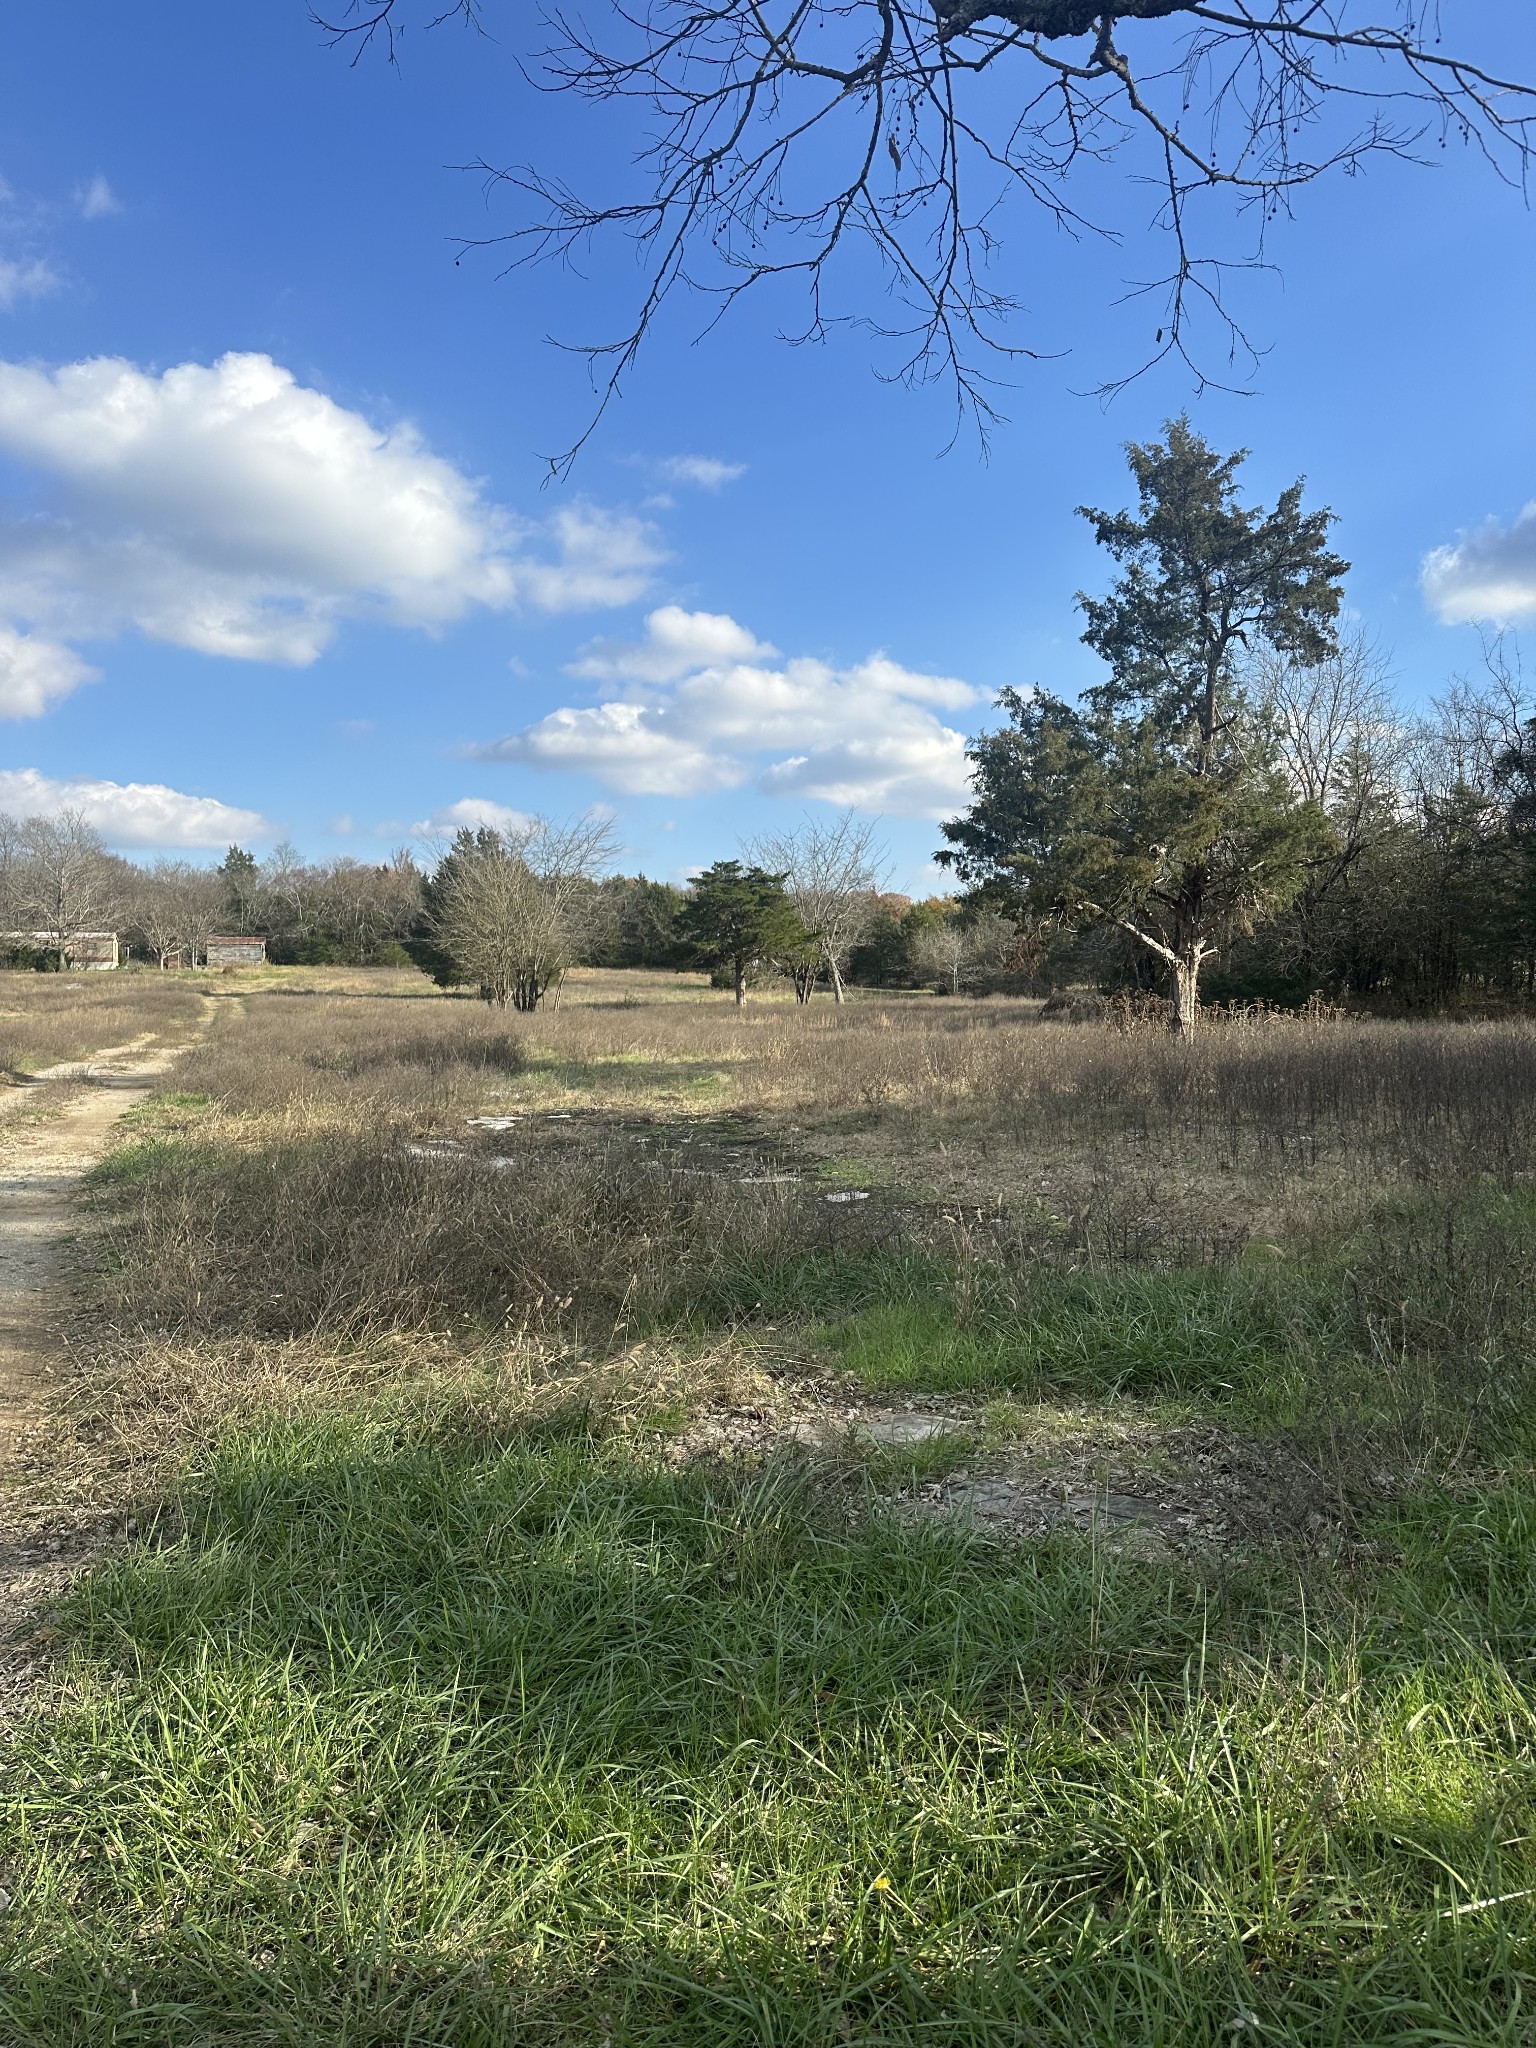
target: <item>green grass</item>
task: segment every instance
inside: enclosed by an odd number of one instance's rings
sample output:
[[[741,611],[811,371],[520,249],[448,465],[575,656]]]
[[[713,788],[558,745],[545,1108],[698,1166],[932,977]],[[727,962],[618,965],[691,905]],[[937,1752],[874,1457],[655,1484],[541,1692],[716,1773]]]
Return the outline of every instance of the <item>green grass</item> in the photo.
[[[1406,1565],[1386,1570],[1368,1605],[1314,1616],[1286,1585],[1110,1555],[1071,1535],[1012,1550],[953,1529],[847,1516],[789,1464],[734,1476],[666,1468],[577,1425],[529,1431],[395,1405],[227,1438],[185,1488],[178,1532],[95,1571],[67,1603],[55,1697],[14,1728],[0,1774],[0,1831],[11,1910],[0,1919],[0,2032],[15,2044],[445,2044],[784,2044],[1025,2044],[1528,2044],[1536,1985],[1533,1836],[1536,1794],[1529,1701],[1503,1657],[1536,1627],[1536,1501],[1527,1490],[1462,1502],[1445,1562],[1431,1539],[1444,1505],[1403,1521]]]
[[[355,1046],[326,1027],[294,1040],[295,1103],[357,1101],[346,1117],[206,1118],[207,1095],[161,1096],[92,1179],[102,1410],[196,1446],[149,1539],[94,1567],[54,1618],[43,1685],[0,1745],[0,2044],[124,2048],[599,2048],[1230,2048],[1230,2044],[1531,2048],[1536,2030],[1536,1518],[1529,1360],[1536,1355],[1536,1194],[1462,1171],[1459,1136],[1437,1175],[1407,1173],[1357,1210],[1305,1202],[1246,1256],[1230,1217],[1178,1250],[1136,1179],[1102,1229],[1018,1204],[953,1232],[929,1202],[824,1203],[825,1184],[756,1186],[724,1156],[717,1181],[638,1143],[621,1116],[541,1130],[517,1174],[414,1155],[405,1140],[460,1126],[497,1068],[502,1095],[663,1116],[735,1072],[720,1057],[536,1052],[498,1031],[441,1078],[439,1040],[376,1029]],[[1011,1545],[889,1497],[1014,1442],[1045,1458],[1059,1422],[1208,1423],[1315,1467],[1341,1508],[1325,1539],[1282,1528],[1284,1557],[1063,1531]],[[779,1371],[830,1363],[873,1394],[962,1396],[976,1423],[906,1447],[841,1438],[835,1381],[824,1462],[685,1459],[701,1388]],[[274,1376],[210,1443],[222,1355],[277,1339],[329,1361],[381,1336],[403,1378]],[[497,1394],[558,1356],[634,1375],[623,1424],[520,1421]],[[209,1366],[207,1402],[151,1393],[169,1339],[173,1380]],[[722,1379],[657,1370],[675,1349],[721,1359]],[[838,1156],[823,1180],[869,1186],[869,1168]],[[525,1316],[544,1317],[547,1341],[507,1342]],[[1411,1474],[1460,1475],[1430,1498]]]
[[[940,1257],[879,1250],[800,1254],[771,1267],[745,1265],[714,1272],[700,1296],[706,1311],[816,1321],[821,1339],[843,1367],[874,1391],[1111,1397],[1122,1392],[1185,1395],[1224,1405],[1240,1401],[1280,1422],[1295,1409],[1327,1359],[1345,1354],[1356,1336],[1345,1289],[1337,1274],[1297,1274],[1259,1265],[1163,1272],[1128,1267],[1064,1273],[1044,1267],[1019,1272],[983,1267],[964,1273]]]
[[[89,1168],[83,1180],[88,1196],[109,1197],[141,1189],[159,1173],[177,1169],[201,1180],[210,1193],[218,1184],[217,1166],[202,1148],[189,1145],[184,1138],[174,1135],[162,1120],[153,1120],[147,1134],[120,1144]]]

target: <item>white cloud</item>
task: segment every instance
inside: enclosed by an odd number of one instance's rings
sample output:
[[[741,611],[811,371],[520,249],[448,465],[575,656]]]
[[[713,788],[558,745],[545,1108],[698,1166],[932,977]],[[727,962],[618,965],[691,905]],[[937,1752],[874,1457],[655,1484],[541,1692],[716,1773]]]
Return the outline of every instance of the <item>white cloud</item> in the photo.
[[[526,828],[531,821],[528,814],[486,798],[465,797],[438,809],[427,818],[414,823],[410,829],[414,836],[431,838],[451,836],[461,829],[475,830],[485,825],[499,831],[515,832]]]
[[[99,172],[76,190],[76,201],[83,218],[89,221],[121,213],[123,209],[105,176]]]
[[[154,375],[120,359],[99,358],[50,369],[0,361],[0,452],[41,473],[51,486],[50,508],[0,526],[0,616],[60,640],[104,638],[131,626],[154,638],[213,655],[307,665],[325,649],[342,620],[358,616],[433,631],[478,608],[562,611],[633,602],[663,557],[654,529],[644,521],[583,505],[567,506],[537,527],[488,502],[478,483],[429,449],[408,424],[385,430],[296,379],[264,354],[229,354],[210,366],[188,362]]]
[[[714,491],[745,474],[746,464],[730,463],[714,457],[694,455],[681,455],[664,459],[658,466],[661,472],[669,481],[680,484],[691,484],[709,491]]]
[[[474,750],[478,757],[588,773],[629,794],[691,795],[757,783],[764,791],[919,817],[944,815],[963,801],[969,788],[964,735],[936,714],[975,705],[979,693],[956,678],[916,674],[878,653],[846,670],[803,657],[768,666],[775,652],[726,615],[689,613],[670,605],[650,614],[640,643],[596,642],[583,652],[571,671],[623,691],[594,706],[562,706],[523,730]]]
[[[874,739],[852,739],[808,755],[792,756],[766,770],[760,781],[765,793],[823,800],[832,804],[894,815],[938,816],[951,813],[967,799],[969,771],[962,734],[936,724],[932,731],[912,731]]]
[[[0,718],[12,719],[38,716],[83,683],[99,679],[99,672],[81,659],[72,649],[58,642],[25,634],[0,624]]]
[[[666,605],[647,615],[645,640],[639,643],[597,639],[583,648],[566,672],[574,676],[612,683],[635,681],[658,683],[674,681],[695,669],[772,658],[779,650],[757,639],[727,615],[687,611],[676,605]]]
[[[644,594],[664,556],[652,525],[633,516],[616,514],[586,504],[560,509],[548,524],[557,549],[554,559],[523,561],[515,565],[518,594],[546,611],[561,612],[629,604]]]
[[[89,778],[52,778],[32,769],[0,771],[0,809],[17,816],[52,815],[67,809],[81,812],[113,847],[217,848],[239,839],[271,837],[271,829],[259,813],[151,783],[121,783]]]
[[[1478,622],[1509,623],[1536,616],[1536,501],[1530,502],[1508,528],[1491,520],[1453,545],[1439,547],[1427,555],[1422,566],[1422,582],[1426,598],[1444,624]]]
[[[0,258],[0,309],[10,310],[21,301],[48,296],[59,288],[62,281],[58,273],[46,262],[40,259],[20,259]]]
[[[476,758],[524,761],[540,767],[591,773],[614,789],[631,794],[689,795],[736,787],[748,780],[750,766],[736,758],[713,750],[707,737],[695,741],[669,714],[673,707],[617,702],[590,708],[561,707],[522,732],[476,750]]]

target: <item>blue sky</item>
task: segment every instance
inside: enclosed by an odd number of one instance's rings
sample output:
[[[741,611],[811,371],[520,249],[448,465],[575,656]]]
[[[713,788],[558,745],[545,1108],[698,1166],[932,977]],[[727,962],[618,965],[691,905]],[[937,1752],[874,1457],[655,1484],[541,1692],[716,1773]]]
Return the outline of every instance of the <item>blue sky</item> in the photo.
[[[455,259],[455,240],[510,225],[511,214],[455,163],[536,157],[618,176],[626,136],[614,119],[529,93],[512,46],[446,29],[408,37],[396,68],[327,51],[298,0],[249,9],[159,0],[153,9],[28,7],[0,4],[0,707],[0,805],[82,802],[125,851],[221,849],[228,836],[371,858],[478,803],[555,813],[611,805],[629,866],[674,876],[813,806],[850,800],[885,817],[897,886],[928,887],[935,817],[953,809],[960,745],[1005,684],[1075,690],[1092,677],[1072,599],[1105,573],[1074,506],[1126,502],[1123,448],[1184,407],[1217,446],[1248,445],[1252,490],[1266,498],[1297,474],[1338,513],[1352,609],[1383,643],[1410,702],[1478,663],[1477,615],[1536,613],[1536,397],[1531,216],[1456,148],[1429,171],[1392,165],[1306,193],[1270,248],[1279,269],[1242,285],[1244,319],[1266,350],[1253,396],[1192,392],[1187,374],[1160,369],[1107,406],[1077,394],[1145,348],[1152,310],[1111,302],[1156,261],[1138,225],[1145,197],[1121,192],[1126,248],[1085,252],[1026,222],[1007,256],[1044,345],[1071,352],[1023,372],[987,462],[965,436],[947,456],[948,401],[880,382],[865,338],[791,350],[774,338],[796,308],[764,297],[698,343],[698,317],[674,310],[565,485],[543,489],[543,456],[580,432],[590,400],[582,363],[544,339],[604,337],[620,324],[636,279],[623,260],[506,276],[494,252]],[[1457,11],[1469,43],[1530,73],[1536,56],[1514,0],[1481,0]],[[1425,557],[1460,545],[1429,588]]]

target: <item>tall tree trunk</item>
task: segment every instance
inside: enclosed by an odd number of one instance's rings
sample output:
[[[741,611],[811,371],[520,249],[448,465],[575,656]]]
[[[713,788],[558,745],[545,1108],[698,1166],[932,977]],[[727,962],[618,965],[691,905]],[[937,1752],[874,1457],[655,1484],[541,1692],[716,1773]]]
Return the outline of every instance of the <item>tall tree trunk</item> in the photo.
[[[747,977],[747,963],[744,957],[738,956],[735,961],[735,1004],[739,1007],[743,1005],[746,999]]]
[[[836,956],[829,951],[826,956],[831,981],[834,1004],[841,1005],[846,1001],[843,981]]]
[[[1195,1035],[1199,1014],[1198,981],[1200,958],[1199,952],[1189,951],[1174,958],[1172,962],[1173,994],[1170,1009],[1170,1030],[1176,1038],[1191,1040]]]

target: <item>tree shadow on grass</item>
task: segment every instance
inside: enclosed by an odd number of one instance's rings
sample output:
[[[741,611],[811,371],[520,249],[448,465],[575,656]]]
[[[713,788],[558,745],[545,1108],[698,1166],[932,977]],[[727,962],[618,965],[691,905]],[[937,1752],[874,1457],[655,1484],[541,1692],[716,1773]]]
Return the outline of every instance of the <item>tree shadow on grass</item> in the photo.
[[[10,1871],[0,2012],[16,2041],[635,2044],[1072,2043],[1520,2041],[1531,1994],[1528,1877],[1530,1746],[1511,1718],[1520,1695],[1455,1627],[1371,1642],[1356,1623],[1304,1623],[1298,1599],[1259,1574],[1152,1563],[1067,1534],[1018,1547],[854,1508],[803,1464],[677,1468],[572,1419],[529,1431],[461,1409],[282,1422],[221,1445],[184,1496],[178,1534],[100,1567],[68,1603],[58,1696],[19,1729],[0,1790]]]
[[[294,1943],[237,1956],[215,1942],[143,1943],[131,1957],[74,1948],[38,1975],[0,1985],[0,2008],[16,2048],[268,2048],[647,2048],[1230,2048],[1234,2041],[1357,2048],[1527,2048],[1531,1973],[1522,1942],[1503,1929],[1469,1943],[1410,1928],[1323,1967],[1269,1962],[1252,1942],[1213,1956],[1175,1938],[1111,1921],[1065,1935],[1031,1926],[966,1964],[937,1963],[915,1953],[858,1963],[827,1961],[802,1944],[739,1952],[704,1965],[658,1950],[597,1957],[589,1968],[520,1967],[497,1948],[466,1962],[459,1943],[437,1952],[417,1943],[393,1951],[386,1936],[354,1952]]]

